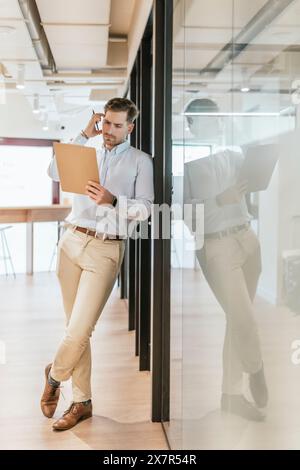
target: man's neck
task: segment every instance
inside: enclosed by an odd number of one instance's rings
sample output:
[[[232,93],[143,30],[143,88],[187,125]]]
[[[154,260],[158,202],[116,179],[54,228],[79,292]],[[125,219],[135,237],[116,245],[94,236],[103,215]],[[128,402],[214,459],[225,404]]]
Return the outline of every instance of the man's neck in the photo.
[[[104,143],[104,148],[110,151],[114,149],[116,147],[117,147],[125,142],[126,142],[127,139],[122,140],[124,141],[118,143],[118,144],[110,146],[109,146],[105,144]]]
[[[104,148],[107,150],[111,151],[112,149],[118,145],[119,144],[112,146],[108,146],[104,144]]]

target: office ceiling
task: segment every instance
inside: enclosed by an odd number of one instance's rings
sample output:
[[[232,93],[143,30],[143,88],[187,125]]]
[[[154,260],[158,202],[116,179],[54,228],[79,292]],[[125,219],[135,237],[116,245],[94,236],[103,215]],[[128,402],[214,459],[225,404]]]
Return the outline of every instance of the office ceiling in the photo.
[[[34,96],[38,95],[38,105],[41,110],[39,119],[46,113],[51,121],[59,121],[61,117],[73,117],[91,107],[100,108],[109,97],[123,94],[126,89],[130,72],[152,5],[152,0],[0,0],[0,79],[4,80],[7,93],[25,95],[33,109]],[[173,64],[174,98],[182,96],[182,89],[188,94],[201,93],[209,96],[222,95],[232,91],[239,93],[242,86],[248,86],[253,94],[252,105],[256,106],[262,93],[280,95],[281,106],[288,106],[293,83],[300,75],[300,0],[209,0],[174,0],[174,45]],[[25,88],[21,90],[16,88],[19,66],[24,66]],[[233,52],[232,37],[235,37]]]
[[[6,92],[24,94],[34,108],[34,96],[38,94],[38,105],[42,112],[48,114],[51,120],[58,120],[63,116],[74,116],[89,107],[99,108],[105,101],[113,96],[122,96],[126,89],[133,61],[151,10],[153,0],[0,0],[0,78],[4,79]],[[18,80],[18,70],[24,68],[25,88],[21,90],[16,87]]]
[[[174,17],[174,35],[173,76],[175,89],[174,96],[176,100],[176,86],[178,98],[184,89],[186,93],[202,93],[209,96],[224,95],[231,91],[240,93],[241,88],[250,88],[253,106],[259,105],[259,94],[275,94],[282,103],[282,106],[291,104],[290,95],[293,89],[292,82],[300,77],[300,0],[294,0],[227,0],[187,0],[183,2],[177,1]]]

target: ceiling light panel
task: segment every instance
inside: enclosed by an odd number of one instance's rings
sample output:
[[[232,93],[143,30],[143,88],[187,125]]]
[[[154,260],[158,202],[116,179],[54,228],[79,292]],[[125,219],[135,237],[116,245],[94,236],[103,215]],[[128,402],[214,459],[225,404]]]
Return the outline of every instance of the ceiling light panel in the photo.
[[[65,69],[75,67],[79,69],[88,68],[95,68],[102,67],[106,64],[108,39],[108,27],[102,26],[75,26],[44,26],[45,30],[57,68],[63,68]]]
[[[59,0],[37,0],[37,5],[41,19],[55,62],[57,69],[63,69],[68,70],[76,68],[81,70],[105,67],[107,60],[107,55],[109,28],[110,6],[110,0],[84,0],[65,0],[62,2]]]
[[[86,1],[78,0],[36,0],[36,2],[42,22],[46,22],[79,23],[99,23],[106,24],[109,22],[110,12],[110,0],[84,0]]]

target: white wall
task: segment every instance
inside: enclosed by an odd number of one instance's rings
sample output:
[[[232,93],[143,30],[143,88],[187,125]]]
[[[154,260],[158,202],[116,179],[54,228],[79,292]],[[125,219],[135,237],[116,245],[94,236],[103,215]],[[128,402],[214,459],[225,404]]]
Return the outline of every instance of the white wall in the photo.
[[[278,281],[279,289],[278,296],[280,302],[282,291],[282,255],[284,251],[289,250],[300,249],[299,228],[299,219],[294,217],[300,215],[300,155],[299,151],[300,145],[300,130],[299,128],[293,133],[289,133],[280,139],[280,151],[281,157],[279,163],[280,182],[279,191],[279,210],[278,255],[279,259],[278,272]]]
[[[263,272],[259,284],[260,292],[265,298],[273,303],[280,303],[283,299],[283,252],[300,248],[300,242],[299,219],[294,217],[300,214],[300,130],[298,127],[294,132],[290,132],[280,136],[278,141],[279,155],[279,160],[276,171],[273,175],[270,186],[267,191],[260,192],[259,197],[259,234],[262,251]]]
[[[45,132],[42,128],[42,123],[37,116],[33,114],[32,109],[26,97],[21,93],[11,93],[7,92],[5,103],[0,104],[0,137],[21,138],[60,139],[58,140],[68,141],[79,133],[82,128],[84,128],[90,117],[92,110],[86,110],[74,116],[68,116],[61,118],[60,122],[56,121],[51,121],[51,113],[49,119],[49,130]],[[65,126],[65,130],[61,131],[61,126]]]
[[[279,177],[278,166],[274,172],[268,190],[259,192],[259,215],[258,234],[261,246],[262,266],[262,273],[259,282],[259,286],[258,293],[268,301],[274,304],[277,302],[278,280],[278,233],[279,205],[278,201],[279,197]]]

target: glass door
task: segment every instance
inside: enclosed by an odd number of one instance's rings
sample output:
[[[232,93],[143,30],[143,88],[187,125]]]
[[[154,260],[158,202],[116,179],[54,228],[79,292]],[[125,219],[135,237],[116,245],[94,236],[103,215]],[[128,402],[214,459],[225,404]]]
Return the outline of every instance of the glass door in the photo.
[[[171,305],[170,420],[164,424],[172,449],[299,449],[300,376],[299,371],[300,319],[300,159],[298,153],[300,134],[299,126],[300,78],[300,1],[232,0],[174,0],[173,25],[172,136],[173,209],[171,251]]]

